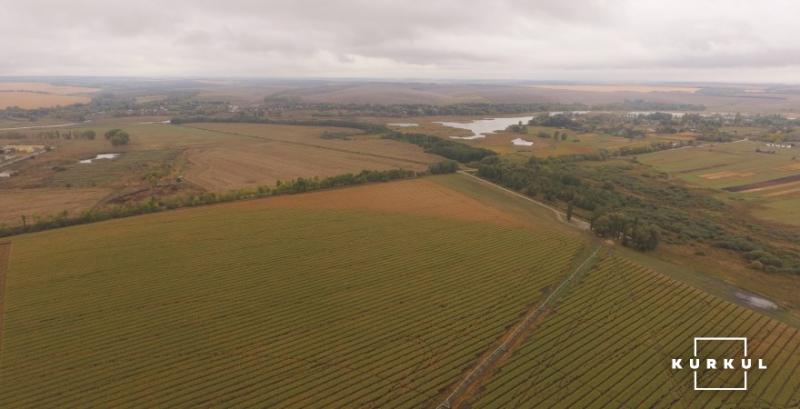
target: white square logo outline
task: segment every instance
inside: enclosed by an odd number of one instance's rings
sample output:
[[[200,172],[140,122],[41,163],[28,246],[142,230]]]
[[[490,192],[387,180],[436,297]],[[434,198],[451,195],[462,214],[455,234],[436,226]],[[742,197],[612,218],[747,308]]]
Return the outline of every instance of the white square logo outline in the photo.
[[[742,387],[698,387],[698,383],[697,370],[693,370],[694,390],[699,391],[746,391],[748,386],[748,371],[744,369],[744,379]],[[747,357],[747,337],[694,337],[693,346],[693,357],[697,358],[698,345],[698,341],[742,341],[744,346],[743,353],[743,357]]]

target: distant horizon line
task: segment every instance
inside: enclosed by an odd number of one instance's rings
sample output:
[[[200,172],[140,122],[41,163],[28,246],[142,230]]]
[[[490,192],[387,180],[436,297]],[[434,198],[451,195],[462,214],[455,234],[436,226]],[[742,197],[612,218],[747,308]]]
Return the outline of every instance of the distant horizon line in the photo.
[[[180,80],[192,81],[207,80],[243,81],[291,81],[295,82],[306,81],[397,83],[456,83],[469,84],[492,83],[544,85],[567,85],[578,84],[587,85],[591,84],[600,85],[678,85],[703,85],[722,86],[726,85],[793,86],[800,86],[800,82],[775,82],[754,80],[737,82],[731,81],[654,80],[648,81],[587,80],[532,79],[516,78],[502,79],[480,78],[412,78],[382,77],[321,77],[317,76],[299,77],[263,76],[249,76],[191,75],[184,76],[174,75],[0,75],[0,80],[13,81],[36,79],[75,79],[138,80],[171,81]]]

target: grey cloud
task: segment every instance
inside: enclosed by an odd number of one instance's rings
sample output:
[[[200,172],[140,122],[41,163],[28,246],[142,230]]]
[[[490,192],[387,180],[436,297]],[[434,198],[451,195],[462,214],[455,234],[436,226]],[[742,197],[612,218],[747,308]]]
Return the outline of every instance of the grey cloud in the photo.
[[[789,0],[766,0],[758,2],[710,0],[584,0],[562,1],[526,0],[434,0],[423,2],[388,0],[287,1],[267,0],[175,0],[171,1],[29,0],[0,4],[0,48],[7,57],[0,59],[0,75],[135,75],[408,77],[571,79],[578,73],[591,73],[599,80],[623,77],[630,72],[655,81],[669,69],[689,80],[709,77],[709,72],[720,69],[749,68],[748,76],[780,68],[783,81],[800,82],[800,77],[784,67],[800,67],[800,45],[794,42],[800,32],[793,17],[800,14],[800,3]]]

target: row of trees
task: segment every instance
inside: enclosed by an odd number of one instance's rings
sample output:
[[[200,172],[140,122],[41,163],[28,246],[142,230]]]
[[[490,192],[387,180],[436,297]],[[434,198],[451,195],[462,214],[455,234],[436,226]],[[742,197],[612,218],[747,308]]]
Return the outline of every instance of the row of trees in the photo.
[[[619,161],[587,166],[573,159],[555,158],[532,158],[525,162],[489,156],[481,161],[478,168],[478,175],[494,182],[538,199],[567,207],[567,213],[580,212],[591,221],[592,230],[599,236],[619,241],[624,245],[641,251],[652,250],[663,242],[671,244],[688,244],[698,242],[736,252],[754,267],[770,272],[777,271],[800,274],[800,253],[775,245],[782,242],[795,243],[800,237],[795,231],[764,230],[760,225],[732,220],[730,215],[737,210],[705,192],[689,189],[669,179],[668,175],[631,161]]]
[[[235,190],[222,193],[211,192],[166,198],[151,198],[145,201],[91,209],[75,216],[70,216],[66,211],[53,216],[38,218],[31,223],[25,222],[16,226],[0,225],[0,237],[8,236],[57,228],[163,211],[172,209],[228,202],[239,200],[300,193],[324,189],[376,182],[385,182],[393,180],[413,178],[421,175],[413,171],[402,169],[394,169],[382,171],[365,170],[355,174],[351,173],[324,178],[299,178],[283,182],[279,181],[274,187],[262,186],[256,188]]]
[[[383,136],[384,138],[411,143],[422,147],[426,152],[436,154],[455,161],[466,163],[480,160],[487,157],[497,155],[494,151],[482,148],[478,148],[462,143],[425,134],[413,133],[389,132]]]

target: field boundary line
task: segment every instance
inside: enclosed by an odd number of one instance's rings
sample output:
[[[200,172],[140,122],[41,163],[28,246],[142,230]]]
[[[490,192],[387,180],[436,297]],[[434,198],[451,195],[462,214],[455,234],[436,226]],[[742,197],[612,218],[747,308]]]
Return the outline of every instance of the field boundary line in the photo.
[[[473,384],[508,352],[513,344],[517,341],[523,332],[529,329],[531,324],[538,318],[545,309],[565,287],[569,283],[582,272],[585,266],[595,257],[603,246],[597,245],[593,252],[588,256],[534,309],[528,312],[521,322],[516,325],[511,331],[505,334],[501,339],[505,338],[499,346],[488,356],[479,363],[459,382],[455,388],[437,407],[437,409],[451,409],[453,403],[465,393]]]
[[[4,329],[4,316],[5,312],[4,308],[6,296],[6,280],[10,257],[11,243],[7,241],[0,241],[0,361],[2,357],[2,352]]]
[[[474,175],[468,171],[459,170],[458,173],[462,174],[503,191],[547,209],[553,212],[558,220],[563,223],[572,226],[581,230],[590,230],[591,226],[590,223],[573,215],[572,220],[567,220],[565,213],[558,209],[520,193],[504,187],[493,182]]]

